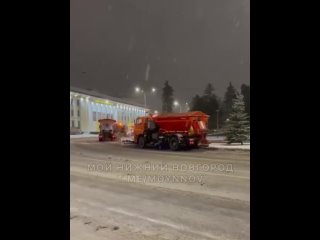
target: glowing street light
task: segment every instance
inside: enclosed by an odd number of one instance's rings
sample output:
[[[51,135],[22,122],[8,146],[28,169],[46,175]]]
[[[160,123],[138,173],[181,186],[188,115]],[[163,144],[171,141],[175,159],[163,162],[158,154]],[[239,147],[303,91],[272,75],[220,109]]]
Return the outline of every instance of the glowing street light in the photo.
[[[135,90],[136,93],[141,93],[139,92],[143,93],[144,99],[144,105],[146,108],[147,104],[147,101],[146,92],[142,89],[140,87],[136,87]],[[156,88],[152,87],[151,90],[152,93],[155,93],[156,92]]]
[[[186,107],[186,111],[189,111],[190,109],[189,103],[187,102],[185,103]]]
[[[177,100],[176,99],[173,103],[173,104],[175,107],[179,106],[180,114],[182,111],[182,110],[181,106]]]

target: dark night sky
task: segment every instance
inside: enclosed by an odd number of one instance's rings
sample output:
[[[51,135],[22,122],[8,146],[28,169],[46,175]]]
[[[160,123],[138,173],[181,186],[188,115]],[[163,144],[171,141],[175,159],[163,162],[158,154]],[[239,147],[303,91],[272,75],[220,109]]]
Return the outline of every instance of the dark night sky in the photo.
[[[148,87],[154,86],[159,90],[157,96],[148,97],[148,103],[153,107],[161,109],[161,89],[166,79],[175,89],[175,98],[181,102],[189,101],[197,93],[201,94],[207,83],[211,82],[216,89],[216,94],[222,97],[230,80],[238,89],[243,82],[249,84],[250,78],[250,5],[249,0],[71,0],[70,63],[70,84],[74,86],[93,89],[117,97],[131,97],[137,101],[142,101],[142,97],[135,96],[134,89],[136,85]],[[149,73],[146,81],[146,72],[149,67]]]

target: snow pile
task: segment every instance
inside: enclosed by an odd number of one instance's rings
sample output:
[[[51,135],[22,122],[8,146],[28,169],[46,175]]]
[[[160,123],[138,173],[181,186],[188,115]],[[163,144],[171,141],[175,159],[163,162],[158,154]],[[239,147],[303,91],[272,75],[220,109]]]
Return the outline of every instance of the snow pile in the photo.
[[[134,141],[134,137],[132,136],[128,137],[121,137],[121,143],[133,143]]]

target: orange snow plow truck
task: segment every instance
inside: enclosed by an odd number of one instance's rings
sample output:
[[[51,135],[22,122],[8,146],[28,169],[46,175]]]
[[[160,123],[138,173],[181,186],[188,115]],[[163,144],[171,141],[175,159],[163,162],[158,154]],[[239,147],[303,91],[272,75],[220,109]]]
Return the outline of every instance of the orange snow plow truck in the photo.
[[[124,133],[125,131],[125,125],[113,119],[100,119],[99,122],[99,130],[100,128],[99,135],[99,141],[113,141],[117,139],[117,137],[119,138],[120,133]]]
[[[155,115],[140,117],[137,118],[134,125],[134,141],[140,148],[144,148],[148,146],[160,149],[169,148],[174,151],[181,149],[197,148],[200,146],[208,146],[208,143],[206,139],[207,129],[207,124],[209,116],[199,111],[194,112],[176,113]]]

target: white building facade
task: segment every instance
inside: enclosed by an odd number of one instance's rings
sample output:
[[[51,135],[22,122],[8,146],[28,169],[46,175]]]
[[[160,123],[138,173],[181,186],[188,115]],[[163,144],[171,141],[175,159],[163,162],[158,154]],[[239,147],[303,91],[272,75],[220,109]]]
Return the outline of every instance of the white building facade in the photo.
[[[149,110],[142,106],[135,104],[131,104],[128,102],[101,94],[91,90],[85,90],[71,87],[70,92],[70,129],[78,129],[82,132],[99,132],[99,124],[98,120],[107,118],[116,120],[116,121],[129,126],[133,125],[135,119],[140,116],[145,116]]]

